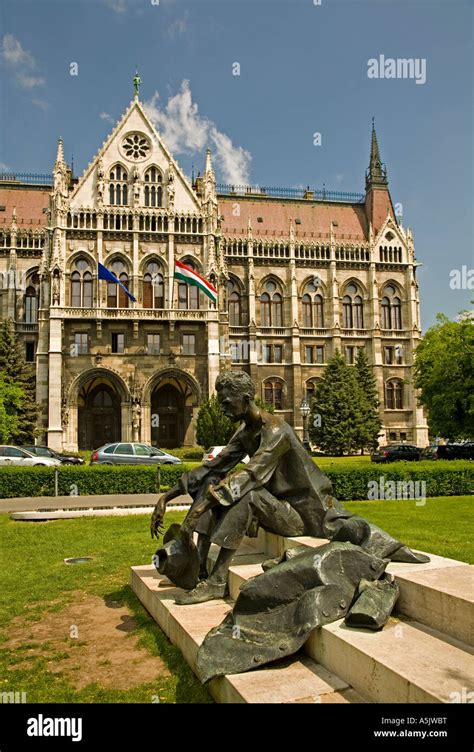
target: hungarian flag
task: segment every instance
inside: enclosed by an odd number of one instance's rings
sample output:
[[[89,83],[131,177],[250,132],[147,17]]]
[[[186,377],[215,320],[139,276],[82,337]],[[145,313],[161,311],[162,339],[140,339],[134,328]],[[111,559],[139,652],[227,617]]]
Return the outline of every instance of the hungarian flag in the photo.
[[[108,282],[118,284],[124,291],[132,302],[136,302],[136,299],[116,276],[111,272],[103,265],[98,261],[98,280],[105,280]]]
[[[215,303],[217,300],[217,291],[212,284],[207,281],[196,272],[178,260],[175,260],[175,266],[174,277],[185,283],[194,285],[198,287]]]

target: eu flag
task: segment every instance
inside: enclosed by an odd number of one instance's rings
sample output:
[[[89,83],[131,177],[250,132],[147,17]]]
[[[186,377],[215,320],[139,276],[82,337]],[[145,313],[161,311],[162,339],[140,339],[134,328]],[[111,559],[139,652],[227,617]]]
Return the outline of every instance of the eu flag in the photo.
[[[120,281],[118,278],[103,265],[98,261],[98,279],[117,284],[122,288],[132,302],[136,302],[136,299]]]

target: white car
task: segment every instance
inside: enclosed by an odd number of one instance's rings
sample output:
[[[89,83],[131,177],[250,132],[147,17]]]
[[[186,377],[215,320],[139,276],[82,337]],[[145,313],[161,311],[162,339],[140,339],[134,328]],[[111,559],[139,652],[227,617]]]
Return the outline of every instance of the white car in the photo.
[[[57,467],[61,466],[61,462],[57,459],[35,455],[25,449],[16,447],[12,445],[0,445],[0,467],[12,465],[25,467],[36,466],[40,466]]]
[[[226,446],[215,446],[210,448],[207,452],[204,452],[202,461],[208,461],[213,459],[219,455]],[[240,461],[247,465],[250,459],[248,455],[247,455]]]

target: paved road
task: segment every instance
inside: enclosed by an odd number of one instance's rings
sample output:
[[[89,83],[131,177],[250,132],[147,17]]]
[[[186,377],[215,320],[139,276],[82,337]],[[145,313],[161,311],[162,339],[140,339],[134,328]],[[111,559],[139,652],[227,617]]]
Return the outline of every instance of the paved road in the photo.
[[[0,513],[48,510],[97,509],[105,509],[117,507],[154,507],[157,499],[157,494],[150,494],[102,495],[86,496],[30,497],[0,499]],[[189,496],[180,496],[173,500],[172,505],[178,505],[189,504],[191,500]]]

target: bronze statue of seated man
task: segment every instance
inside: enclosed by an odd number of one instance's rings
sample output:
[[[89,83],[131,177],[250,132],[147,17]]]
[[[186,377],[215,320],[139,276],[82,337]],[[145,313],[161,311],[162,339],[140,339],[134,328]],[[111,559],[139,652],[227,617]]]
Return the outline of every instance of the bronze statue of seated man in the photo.
[[[223,451],[214,459],[183,475],[178,484],[159,498],[151,520],[151,534],[158,536],[167,501],[188,492],[194,500],[181,527],[182,534],[198,533],[199,581],[196,586],[176,599],[179,604],[192,604],[225,597],[228,571],[233,556],[245,535],[256,536],[259,528],[284,536],[313,536],[354,543],[375,556],[396,561],[425,563],[428,558],[411,550],[376,526],[349,512],[332,496],[331,482],[318,468],[290,426],[284,419],[260,409],[254,402],[255,388],[248,374],[241,371],[230,371],[218,376],[215,386],[222,412],[232,420],[242,422]],[[206,569],[210,543],[218,544],[220,550],[210,575]],[[248,453],[250,460],[243,468],[235,468]]]

